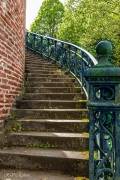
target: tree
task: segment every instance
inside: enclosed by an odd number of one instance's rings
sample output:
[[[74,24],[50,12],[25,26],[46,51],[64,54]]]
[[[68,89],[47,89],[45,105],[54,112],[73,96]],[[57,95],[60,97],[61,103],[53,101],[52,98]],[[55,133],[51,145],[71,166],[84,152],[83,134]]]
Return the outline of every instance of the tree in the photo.
[[[68,1],[65,7],[65,14],[62,22],[60,25],[58,34],[58,38],[69,41],[86,48],[93,53],[93,49],[95,49],[95,45],[101,40],[107,39],[113,42],[115,49],[115,56],[117,60],[117,63],[119,63],[120,55],[120,42],[119,44],[120,38],[120,20],[119,5],[119,1],[117,0],[110,0],[112,1],[106,0],[78,0],[68,0]]]
[[[64,12],[64,7],[62,3],[58,0],[44,0],[41,7],[40,7],[37,17],[36,17],[34,22],[32,23],[31,28],[30,28],[32,32],[34,32],[55,37],[58,30],[58,24],[61,23]]]

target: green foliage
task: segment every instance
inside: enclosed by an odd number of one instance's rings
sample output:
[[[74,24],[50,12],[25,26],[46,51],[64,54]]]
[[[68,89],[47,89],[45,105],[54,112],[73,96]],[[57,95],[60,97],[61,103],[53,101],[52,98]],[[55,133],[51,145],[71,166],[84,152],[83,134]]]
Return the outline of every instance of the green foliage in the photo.
[[[71,42],[86,48],[93,53],[94,53],[95,47],[98,42],[105,39],[112,41],[114,45],[114,51],[116,63],[120,65],[120,42],[119,44],[120,38],[120,10],[119,1],[117,0],[110,0],[112,1],[106,0],[68,0],[68,1],[65,7],[65,11],[63,21],[59,26],[58,38],[62,39],[63,40]]]
[[[44,0],[41,7],[35,20],[31,26],[31,31],[34,32],[55,37],[58,30],[58,25],[61,21],[64,13],[64,7],[62,3],[58,0]]]

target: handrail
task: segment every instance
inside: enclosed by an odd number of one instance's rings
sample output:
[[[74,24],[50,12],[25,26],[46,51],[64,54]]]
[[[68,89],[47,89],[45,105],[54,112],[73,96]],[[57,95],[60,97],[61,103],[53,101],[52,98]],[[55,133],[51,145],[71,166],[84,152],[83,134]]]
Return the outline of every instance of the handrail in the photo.
[[[97,60],[88,52],[84,49],[78,46],[71,43],[66,42],[47,36],[45,36],[30,32],[27,32],[26,35],[26,44],[27,48],[31,49],[36,52],[41,54],[41,55],[46,57],[50,59],[48,60],[53,60],[63,68],[67,70],[73,74],[71,75],[74,75],[82,86],[87,96],[88,88],[88,84],[84,76],[84,74],[85,70],[97,64]]]

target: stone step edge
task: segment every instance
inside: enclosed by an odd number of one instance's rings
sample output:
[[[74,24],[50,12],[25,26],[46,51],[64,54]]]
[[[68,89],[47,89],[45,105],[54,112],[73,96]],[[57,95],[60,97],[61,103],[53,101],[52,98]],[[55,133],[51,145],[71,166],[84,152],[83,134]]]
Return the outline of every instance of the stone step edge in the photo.
[[[87,160],[88,162],[89,158],[89,152],[87,151],[74,151],[58,150],[52,150],[54,149],[50,150],[50,149],[48,150],[40,148],[39,149],[35,148],[31,148],[17,147],[5,147],[7,148],[0,149],[0,155],[3,154],[17,155],[39,157],[41,156],[42,157],[59,158],[65,159],[69,159],[82,160],[80,159]]]
[[[53,132],[42,132],[30,131],[28,132],[24,131],[24,132],[22,131],[20,132],[13,132],[9,133],[8,137],[9,136],[19,136],[34,137],[40,137],[55,138],[83,138],[88,139],[89,137],[89,133],[65,133],[61,132],[63,133],[59,132],[61,133]]]
[[[61,92],[56,93],[52,92],[53,93],[25,93],[24,96],[27,95],[46,95],[51,94],[49,95],[53,94],[58,95],[64,95],[62,94],[69,95],[80,95],[80,93],[75,93],[77,92],[73,93],[69,92],[71,93],[66,92],[68,93],[62,93],[64,92],[60,93]],[[32,87],[31,86],[31,88],[32,88]]]
[[[29,89],[29,88],[40,89],[60,89],[58,88],[62,89],[66,89],[64,88],[69,89],[78,89],[82,90],[82,87],[70,87],[72,86],[68,87],[64,86],[66,87],[41,87],[37,86],[39,87],[35,86],[33,87],[25,87]]]
[[[42,81],[39,83],[45,84],[63,84],[61,83],[66,84],[70,84],[70,85],[74,83],[70,82],[63,82],[65,81],[61,82],[48,82]],[[29,83],[33,83],[34,82],[29,81]],[[38,82],[35,81],[34,83],[38,83]],[[74,87],[74,86],[75,85],[71,86]]]
[[[53,109],[54,108],[48,109],[21,109],[13,108],[13,111],[17,111],[15,110],[19,111],[17,110],[24,111],[22,110],[27,111],[38,111],[36,112],[42,111],[46,111],[50,112],[54,111],[58,112],[59,111],[60,112],[69,111],[67,112],[71,111],[75,112],[79,112],[83,111],[88,112],[88,109],[55,109],[57,108]]]
[[[52,77],[48,79],[49,81],[49,79],[52,80],[59,80],[57,79],[64,80],[75,80],[75,78],[54,78]],[[41,77],[37,76],[39,77],[28,77],[28,79],[46,79],[46,77]]]
[[[20,118],[22,119],[17,119],[18,122],[38,122],[43,123],[41,122],[45,123],[43,122],[54,123],[54,122],[57,123],[82,123],[86,122],[89,123],[89,120],[88,119],[74,120],[63,120],[49,119],[30,119]]]
[[[47,99],[43,100],[26,100],[22,99],[24,100],[19,100],[16,102],[52,102],[50,103],[54,102],[52,103],[57,102],[59,102],[64,103],[62,102],[67,103],[65,102],[70,103],[82,103],[80,102],[85,103],[88,101],[86,100],[82,100],[82,99],[78,101],[77,99],[77,101],[73,100],[45,100]]]
[[[46,75],[46,77],[50,77],[50,76],[57,76],[57,77],[52,77],[52,78],[57,78],[58,79],[58,78],[61,78],[61,79],[65,77],[67,79],[68,78],[68,79],[76,79],[73,77],[73,78],[69,78],[69,77],[72,77],[72,76],[69,75],[66,76],[65,74],[57,74],[57,73],[54,73],[54,74],[53,73],[50,73],[51,71],[49,71],[49,73],[33,73],[31,71],[28,72],[26,71],[25,74],[28,74],[28,76],[31,78],[31,76],[29,76],[30,74],[33,74],[33,75],[36,74],[36,76],[32,76],[36,78],[36,77],[40,77],[41,74],[41,77],[43,77],[42,75]],[[38,75],[38,76],[37,76]]]

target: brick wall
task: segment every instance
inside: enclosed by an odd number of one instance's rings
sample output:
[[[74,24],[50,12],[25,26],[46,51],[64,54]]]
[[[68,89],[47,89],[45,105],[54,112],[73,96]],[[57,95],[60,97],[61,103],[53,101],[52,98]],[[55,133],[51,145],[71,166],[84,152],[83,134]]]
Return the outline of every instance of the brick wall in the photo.
[[[9,113],[12,106],[14,102],[16,97],[20,94],[22,82],[23,82],[24,62],[24,56],[25,52],[24,47],[25,24],[25,0],[0,0],[0,122],[2,123],[6,117]]]

